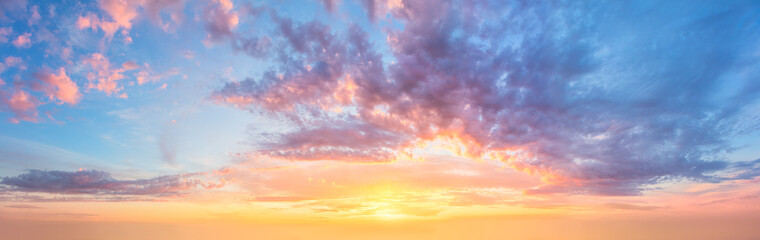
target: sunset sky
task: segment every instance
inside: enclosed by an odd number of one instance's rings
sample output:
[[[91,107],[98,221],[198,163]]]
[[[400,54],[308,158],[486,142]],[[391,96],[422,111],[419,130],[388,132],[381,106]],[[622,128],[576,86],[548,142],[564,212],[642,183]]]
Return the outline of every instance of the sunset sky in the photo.
[[[421,0],[138,0],[56,1],[4,0],[0,2],[0,239],[664,239],[756,239],[760,238],[760,88],[760,1],[591,1]]]

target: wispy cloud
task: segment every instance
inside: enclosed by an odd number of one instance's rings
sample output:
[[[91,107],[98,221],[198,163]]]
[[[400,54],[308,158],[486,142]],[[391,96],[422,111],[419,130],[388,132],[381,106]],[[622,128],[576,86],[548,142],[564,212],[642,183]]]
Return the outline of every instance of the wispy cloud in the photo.
[[[37,206],[25,204],[15,204],[13,205],[6,205],[5,207],[9,208],[24,209],[40,209],[42,208]]]
[[[159,197],[185,194],[197,188],[211,189],[225,186],[224,177],[205,173],[197,173],[177,175],[165,175],[148,179],[118,180],[111,177],[110,173],[96,170],[82,170],[71,172],[62,171],[28,170],[27,172],[13,177],[3,177],[0,184],[8,186],[4,191],[9,192],[30,192],[74,195],[85,194],[89,195],[116,196],[152,196]]]

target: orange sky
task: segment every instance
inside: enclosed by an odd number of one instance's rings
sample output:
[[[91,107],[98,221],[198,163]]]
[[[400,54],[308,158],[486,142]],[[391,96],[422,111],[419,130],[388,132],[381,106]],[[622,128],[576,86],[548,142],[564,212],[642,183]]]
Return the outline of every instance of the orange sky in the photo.
[[[33,239],[601,239],[609,240],[760,239],[760,2],[756,0],[581,1],[555,0],[1,0],[0,5],[0,240]]]

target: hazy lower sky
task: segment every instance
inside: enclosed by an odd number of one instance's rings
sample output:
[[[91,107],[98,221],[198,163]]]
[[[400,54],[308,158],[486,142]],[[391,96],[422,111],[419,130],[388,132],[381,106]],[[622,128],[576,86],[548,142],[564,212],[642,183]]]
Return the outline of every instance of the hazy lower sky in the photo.
[[[760,1],[590,1],[410,0],[139,0],[53,1],[5,0],[0,3],[0,231],[6,239],[614,239],[757,239],[760,235],[760,113]]]

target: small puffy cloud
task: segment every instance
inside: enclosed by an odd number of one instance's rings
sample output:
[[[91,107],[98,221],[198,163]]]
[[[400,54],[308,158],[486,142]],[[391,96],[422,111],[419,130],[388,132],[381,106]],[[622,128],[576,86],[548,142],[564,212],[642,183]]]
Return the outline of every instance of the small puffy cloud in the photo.
[[[110,95],[117,93],[123,88],[116,82],[124,78],[120,69],[112,69],[109,60],[99,53],[94,53],[83,60],[83,63],[90,66],[95,71],[90,73],[86,76],[90,82],[88,88],[100,90]]]
[[[0,108],[14,113],[14,117],[8,120],[13,123],[19,123],[20,121],[37,122],[38,113],[36,108],[40,104],[39,100],[29,93],[20,89],[14,88],[12,92],[8,92],[0,90]]]
[[[321,1],[325,8],[328,12],[334,12],[337,4],[336,2],[339,0],[321,0]]]
[[[26,69],[26,66],[23,65],[23,61],[21,58],[13,56],[9,56],[5,58],[3,62],[0,62],[0,73],[2,73],[6,70],[12,67],[17,67],[21,69]]]
[[[182,57],[183,57],[187,59],[194,59],[195,57],[195,53],[193,51],[189,50],[185,50],[181,52]]]
[[[9,56],[4,59],[4,65],[7,67],[11,67],[22,66],[22,59],[19,57],[11,56]]]
[[[17,36],[15,40],[12,41],[12,44],[18,48],[27,48],[31,47],[32,44],[31,39],[31,33],[24,33],[24,34]]]
[[[175,28],[183,19],[182,12],[182,7],[185,1],[183,0],[150,0],[140,1],[118,0],[99,0],[99,6],[106,16],[101,18],[92,13],[87,14],[78,18],[76,24],[79,29],[91,28],[92,30],[101,29],[108,38],[112,37],[120,28],[127,43],[131,42],[131,38],[129,34],[134,22],[143,12],[147,13],[148,17],[158,24],[163,30],[168,31]],[[161,12],[167,9],[171,9],[169,14],[170,16],[168,23],[161,17]]]
[[[90,28],[95,29],[99,24],[99,19],[93,14],[89,14],[87,15],[78,17],[76,24],[77,28],[82,29]]]
[[[138,11],[137,6],[140,1],[114,0],[100,0],[99,5],[102,10],[107,13],[110,18],[117,24],[121,27],[127,28],[128,29],[132,27],[132,20],[138,16]]]
[[[204,41],[207,45],[224,40],[233,36],[233,31],[238,25],[240,20],[237,11],[233,10],[233,4],[231,0],[211,0],[205,10],[205,16],[206,28],[208,32],[205,40]]]
[[[404,7],[404,0],[362,0],[360,2],[363,8],[365,9],[367,16],[371,21],[375,21],[379,18],[383,18],[390,12],[395,9]]]
[[[121,67],[113,67],[109,59],[99,53],[94,53],[82,60],[83,63],[90,66],[93,71],[87,74],[88,84],[88,89],[95,89],[104,92],[109,95],[113,95],[125,97],[126,95],[118,93],[124,88],[119,82],[126,77],[124,74],[125,72],[137,69],[140,66],[131,61],[126,62],[121,65]]]
[[[80,100],[82,96],[76,83],[74,82],[68,77],[64,68],[60,68],[57,72],[43,71],[34,73],[34,77],[43,82],[43,84],[36,86],[36,90],[44,92],[49,97],[52,99],[57,99],[65,103],[72,104],[77,104]]]
[[[154,73],[150,66],[146,64],[144,68],[140,71],[135,74],[135,77],[139,86],[151,82],[156,82],[168,77],[174,76],[179,74],[179,68],[172,68],[163,72],[158,73]]]
[[[13,32],[11,27],[0,27],[0,43],[7,43],[9,40],[9,38]]]
[[[88,14],[84,16],[80,16],[77,20],[76,24],[77,28],[82,29],[90,28],[90,29],[94,30],[98,29],[102,30],[105,34],[105,36],[109,38],[113,36],[118,30],[121,26],[114,22],[108,21],[104,21],[100,19],[94,14]]]
[[[138,69],[140,66],[136,63],[133,61],[127,61],[122,64],[122,68],[127,71]]]
[[[179,24],[183,21],[184,17],[183,12],[183,7],[186,0],[147,0],[142,3],[142,7],[144,8],[145,12],[148,16],[154,23],[158,24],[161,29],[167,32],[173,32]],[[161,15],[162,11],[168,11],[168,21],[163,17]]]
[[[39,6],[36,5],[32,6],[32,7],[30,11],[31,12],[29,17],[28,17],[27,21],[29,26],[36,24],[41,18],[41,16],[39,12]]]

